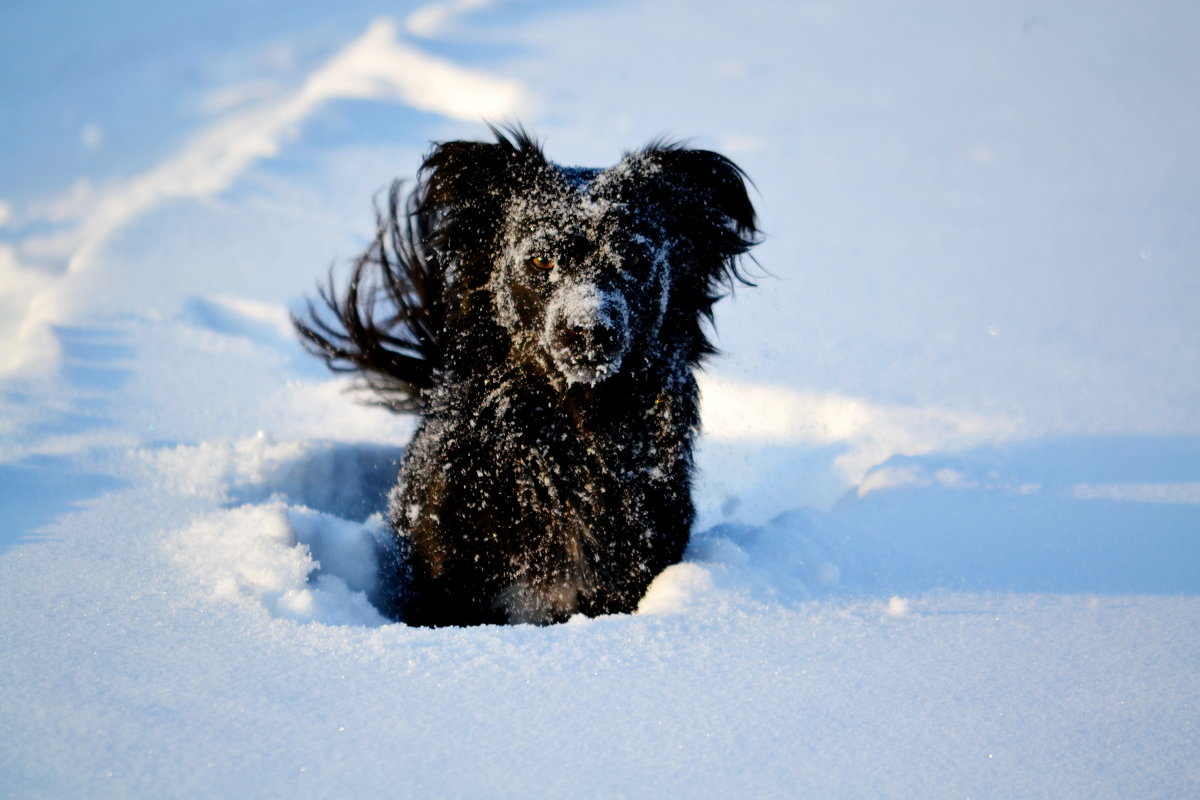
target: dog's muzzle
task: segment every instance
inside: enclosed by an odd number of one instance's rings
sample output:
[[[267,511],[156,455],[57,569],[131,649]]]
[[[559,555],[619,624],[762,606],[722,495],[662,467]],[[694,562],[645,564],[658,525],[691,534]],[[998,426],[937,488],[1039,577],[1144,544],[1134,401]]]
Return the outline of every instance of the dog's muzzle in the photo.
[[[562,287],[553,296],[547,308],[543,341],[557,369],[572,383],[596,384],[618,371],[631,342],[628,306],[624,297],[617,291],[603,289],[591,283],[574,283]]]

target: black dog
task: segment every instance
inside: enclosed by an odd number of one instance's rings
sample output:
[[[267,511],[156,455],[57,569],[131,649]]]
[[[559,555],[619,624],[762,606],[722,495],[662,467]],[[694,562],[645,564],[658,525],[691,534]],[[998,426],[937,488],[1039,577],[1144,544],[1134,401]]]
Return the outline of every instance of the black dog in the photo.
[[[358,261],[344,296],[328,287],[321,297],[337,318],[327,322],[310,304],[308,318],[294,322],[310,349],[335,369],[360,372],[385,404],[423,415],[389,499],[389,519],[399,542],[397,617],[415,625],[558,622],[576,613],[591,615],[633,611],[655,575],[682,557],[693,519],[691,496],[692,448],[699,422],[695,366],[714,350],[702,329],[722,285],[743,281],[737,262],[759,235],[741,169],[719,154],[656,142],[605,170],[561,167],[550,162],[522,130],[494,131],[496,143],[453,141],[433,148],[402,213],[397,183],[373,244]]]

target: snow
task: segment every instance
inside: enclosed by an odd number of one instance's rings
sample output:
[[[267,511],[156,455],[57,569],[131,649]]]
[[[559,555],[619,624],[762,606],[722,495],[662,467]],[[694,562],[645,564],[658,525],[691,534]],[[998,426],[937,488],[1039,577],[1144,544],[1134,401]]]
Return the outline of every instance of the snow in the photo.
[[[367,597],[378,585],[376,549],[385,529],[377,514],[370,527],[299,508],[288,508],[275,503],[243,506],[209,515],[179,534],[168,547],[172,559],[212,597],[232,601],[247,600],[277,617],[304,622],[316,621],[329,625],[379,626],[387,622]]]
[[[1188,797],[1200,792],[1200,292],[1194,187],[1200,183],[1200,57],[1192,40],[1200,12],[1190,3],[879,2],[550,4],[458,1],[406,7],[362,1],[327,9],[207,4],[29,5],[0,9],[0,163],[0,791],[11,797],[477,796]],[[636,613],[553,625],[431,630],[388,624],[372,606],[388,540],[378,515],[414,421],[365,404],[298,346],[285,320],[330,264],[358,253],[373,233],[369,201],[396,176],[411,176],[429,139],[486,137],[481,119],[521,118],[557,163],[605,166],[663,133],[729,154],[752,177],[766,234],[756,283],[717,305],[718,356],[700,377],[705,405],[696,531],[686,560],[658,577]]]

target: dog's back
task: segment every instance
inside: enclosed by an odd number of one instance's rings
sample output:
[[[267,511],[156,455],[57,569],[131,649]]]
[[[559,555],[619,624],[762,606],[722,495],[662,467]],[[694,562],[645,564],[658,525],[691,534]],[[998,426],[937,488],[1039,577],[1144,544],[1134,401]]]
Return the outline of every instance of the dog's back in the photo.
[[[722,284],[741,279],[735,263],[758,235],[740,169],[718,154],[655,143],[607,170],[561,168],[552,162],[519,130],[492,143],[454,141],[434,148],[402,215],[396,190],[374,246],[360,259],[346,294],[323,293],[337,319],[327,323],[314,311],[297,327],[313,349],[335,368],[361,371],[385,403],[424,414],[390,498],[390,520],[404,555],[405,588],[399,612],[408,623],[428,625],[561,621],[572,615],[633,611],[653,577],[683,555],[693,517],[691,498],[692,445],[699,423],[694,367],[713,350],[702,328]]]

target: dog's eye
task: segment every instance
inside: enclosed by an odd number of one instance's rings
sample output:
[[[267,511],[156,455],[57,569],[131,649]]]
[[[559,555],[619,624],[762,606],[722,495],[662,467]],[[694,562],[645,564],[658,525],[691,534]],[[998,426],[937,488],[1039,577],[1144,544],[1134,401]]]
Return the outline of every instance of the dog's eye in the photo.
[[[554,268],[555,264],[552,259],[539,256],[534,256],[529,259],[528,264],[532,267],[541,270],[550,270]]]

